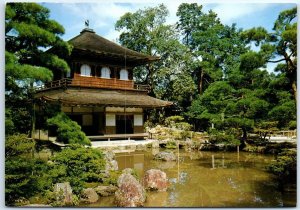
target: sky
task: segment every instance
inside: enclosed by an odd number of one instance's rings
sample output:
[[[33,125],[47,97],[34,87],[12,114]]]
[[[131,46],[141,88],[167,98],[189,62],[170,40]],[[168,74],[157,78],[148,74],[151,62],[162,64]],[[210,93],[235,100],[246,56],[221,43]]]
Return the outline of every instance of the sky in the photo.
[[[113,1],[107,1],[96,3],[95,2],[89,3],[42,3],[42,5],[50,9],[50,18],[55,20],[64,26],[65,30],[64,40],[68,40],[80,33],[80,32],[85,26],[84,24],[85,20],[89,20],[90,26],[96,33],[112,41],[116,41],[119,35],[119,34],[114,28],[116,21],[127,12],[134,12],[140,9],[157,6],[161,3],[164,3],[167,7],[169,11],[169,15],[167,19],[167,24],[175,24],[177,20],[176,13],[178,7],[181,3],[186,2],[190,3],[195,2],[201,5],[201,1],[171,1],[165,0],[167,1],[141,1],[137,2]],[[269,30],[272,29],[274,22],[277,18],[280,11],[292,8],[297,4],[289,3],[243,3],[206,3],[202,4],[205,12],[211,9],[218,14],[218,16],[224,24],[231,25],[232,23],[236,23],[238,28],[248,29],[253,27],[262,26]]]
[[[80,3],[76,2],[53,3],[47,2],[41,4],[49,9],[50,9],[50,18],[59,22],[65,29],[65,34],[61,37],[66,41],[78,35],[83,28],[85,28],[85,20],[89,20],[89,27],[94,30],[97,34],[106,38],[116,43],[120,33],[115,30],[114,26],[117,20],[123,15],[128,12],[133,13],[140,9],[157,6],[161,3],[165,4],[169,12],[166,22],[168,24],[175,24],[178,20],[176,12],[179,5],[184,2],[202,4],[204,13],[210,10],[216,12],[222,23],[228,25],[236,24],[238,28],[246,29],[261,26],[272,32],[273,25],[278,16],[281,11],[294,7],[296,4],[291,2],[287,3],[278,2],[274,3],[272,2],[254,3],[242,1],[227,3],[222,3],[218,2],[210,3],[210,1],[183,1],[175,0],[171,1],[167,0],[153,1],[145,1],[123,0],[115,1],[111,0],[109,1],[91,2],[87,3],[81,2]],[[267,66],[267,71],[272,72],[277,64],[273,63],[269,63]],[[258,50],[254,46],[253,50]]]

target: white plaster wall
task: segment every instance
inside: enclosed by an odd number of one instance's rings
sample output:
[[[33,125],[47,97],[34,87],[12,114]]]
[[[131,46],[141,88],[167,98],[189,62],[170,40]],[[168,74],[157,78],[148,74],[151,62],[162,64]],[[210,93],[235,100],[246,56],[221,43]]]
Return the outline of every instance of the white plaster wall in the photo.
[[[115,114],[106,114],[106,126],[116,126],[116,118]]]
[[[134,115],[134,126],[143,126],[143,115]]]

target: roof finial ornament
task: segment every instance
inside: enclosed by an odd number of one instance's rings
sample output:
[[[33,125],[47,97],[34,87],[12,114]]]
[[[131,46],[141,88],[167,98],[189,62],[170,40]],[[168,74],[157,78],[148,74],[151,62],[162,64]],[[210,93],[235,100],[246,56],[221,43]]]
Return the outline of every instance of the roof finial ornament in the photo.
[[[89,20],[85,20],[85,25],[88,29],[89,27]]]

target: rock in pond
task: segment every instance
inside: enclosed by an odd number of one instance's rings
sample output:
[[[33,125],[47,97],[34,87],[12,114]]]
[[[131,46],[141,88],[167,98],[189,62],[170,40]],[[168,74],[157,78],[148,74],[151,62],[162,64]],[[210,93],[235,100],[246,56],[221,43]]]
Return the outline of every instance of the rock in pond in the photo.
[[[95,190],[92,188],[86,188],[85,190],[84,188],[81,194],[81,201],[87,203],[94,203],[98,201],[99,197]]]
[[[109,196],[113,194],[117,191],[118,187],[111,185],[107,186],[99,186],[95,188],[94,189],[98,195],[104,197]]]
[[[146,199],[146,193],[144,189],[141,184],[137,181],[135,177],[129,174],[125,173],[123,175],[122,173],[118,180],[118,185],[119,189],[115,192],[115,202],[118,207],[141,207],[143,206]]]
[[[56,197],[56,201],[60,203],[62,206],[67,205],[72,205],[73,203],[73,196],[72,189],[69,182],[66,182],[62,183],[56,183],[54,187],[54,192]]]
[[[107,172],[110,171],[114,171],[118,170],[118,164],[116,160],[115,159],[115,154],[111,151],[105,151],[103,152],[105,156],[104,157],[104,158],[106,161],[105,171]]]
[[[154,157],[155,160],[170,161],[176,161],[176,157],[174,153],[172,152],[168,152],[165,151],[157,153]]]
[[[127,174],[134,175],[135,173],[134,169],[130,168],[126,168],[122,170],[122,174]]]
[[[151,169],[147,171],[146,172],[143,179],[143,184],[145,188],[145,189],[152,190],[162,191],[166,191],[168,187],[168,181],[166,173],[160,170],[156,169]]]

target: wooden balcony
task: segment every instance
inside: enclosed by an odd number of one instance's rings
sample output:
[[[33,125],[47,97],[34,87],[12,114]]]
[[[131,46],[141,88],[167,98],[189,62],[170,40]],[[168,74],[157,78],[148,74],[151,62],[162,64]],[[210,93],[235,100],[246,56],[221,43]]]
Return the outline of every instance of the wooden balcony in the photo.
[[[82,76],[78,74],[74,74],[74,79],[73,79],[71,84],[72,86],[89,87],[103,88],[118,89],[126,89],[131,90],[129,89],[134,89],[134,82],[131,80],[119,80],[115,78],[103,78],[86,76]]]
[[[109,89],[122,90],[134,90],[149,91],[149,86],[147,85],[136,84],[131,80],[121,80],[114,78],[109,79],[105,78],[91,77],[75,75],[73,79],[66,78],[46,83],[44,85],[37,88],[38,91],[43,91],[43,90],[59,88],[74,87],[81,87],[102,88]]]

